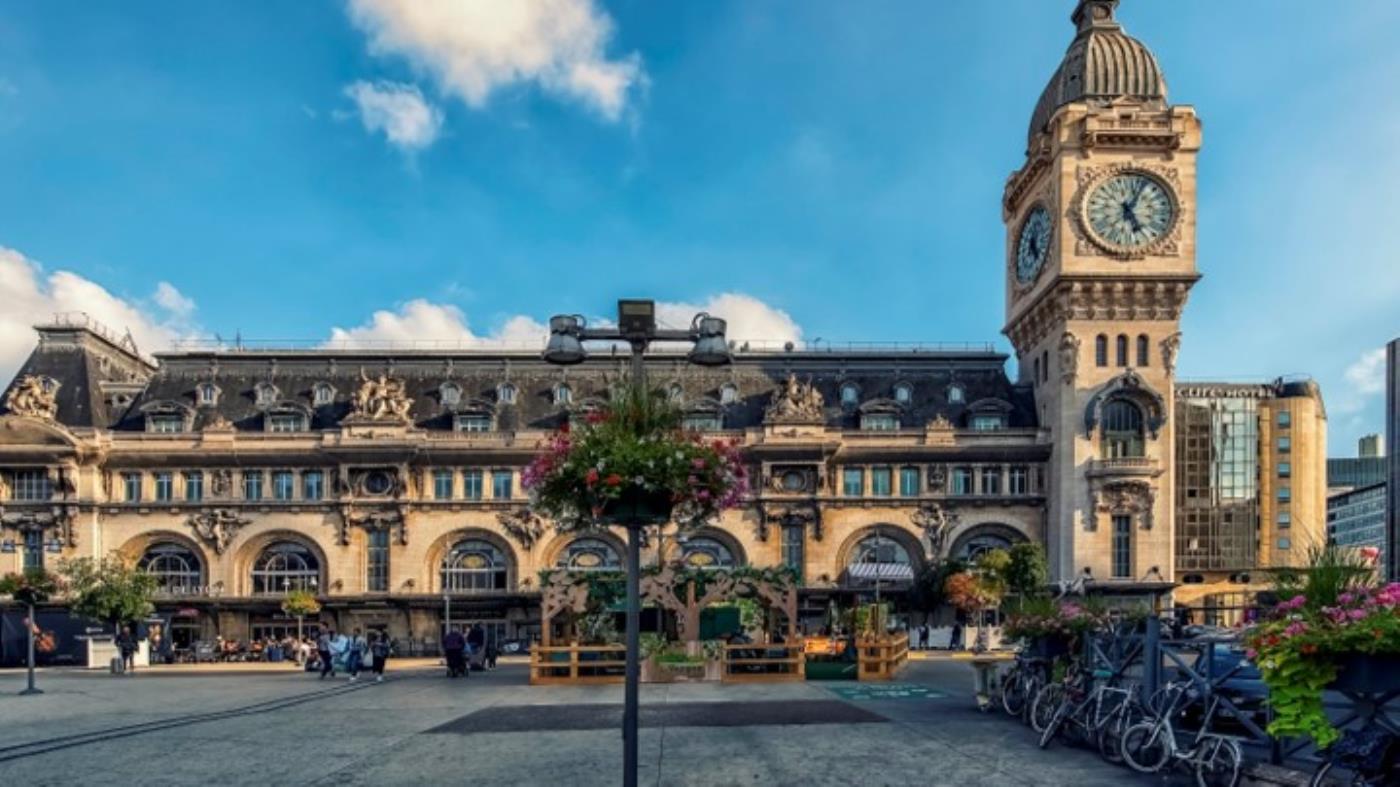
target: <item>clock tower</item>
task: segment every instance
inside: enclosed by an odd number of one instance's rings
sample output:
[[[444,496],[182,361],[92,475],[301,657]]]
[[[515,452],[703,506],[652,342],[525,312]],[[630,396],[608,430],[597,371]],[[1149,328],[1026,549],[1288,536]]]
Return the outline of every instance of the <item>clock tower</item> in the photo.
[[[1006,333],[1017,352],[1020,382],[1034,386],[1039,420],[1054,448],[1047,472],[1047,548],[1053,580],[1086,579],[1109,592],[1137,593],[1172,579],[1174,518],[1172,397],[1181,313],[1195,280],[1196,162],[1201,140],[1201,125],[1192,107],[1169,104],[1165,77],[1152,51],[1125,32],[1116,15],[1120,0],[1079,0],[1071,17],[1076,35],[1033,110],[1025,162],[1006,182],[1002,207],[1006,230]]]

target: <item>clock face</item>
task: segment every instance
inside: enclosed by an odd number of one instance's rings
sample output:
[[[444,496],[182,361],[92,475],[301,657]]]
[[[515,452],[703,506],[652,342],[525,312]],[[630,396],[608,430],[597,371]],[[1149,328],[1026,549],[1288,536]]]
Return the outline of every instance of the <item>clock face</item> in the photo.
[[[1140,249],[1150,245],[1165,236],[1171,229],[1175,219],[1175,206],[1166,186],[1154,177],[1139,172],[1129,172],[1113,176],[1102,183],[1089,195],[1085,208],[1085,218],[1090,229],[1100,239],[1111,246],[1127,249]]]
[[[1033,281],[1039,273],[1049,253],[1052,233],[1052,218],[1044,206],[1038,205],[1028,214],[1023,223],[1018,243],[1016,261],[1016,278],[1023,284]]]

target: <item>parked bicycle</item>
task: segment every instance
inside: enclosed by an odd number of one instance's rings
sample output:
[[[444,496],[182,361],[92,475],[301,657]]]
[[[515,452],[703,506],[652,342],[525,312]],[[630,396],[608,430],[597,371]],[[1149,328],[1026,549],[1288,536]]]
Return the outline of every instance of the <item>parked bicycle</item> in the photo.
[[[1323,787],[1327,785],[1344,785],[1348,787],[1383,787],[1400,784],[1400,738],[1381,725],[1374,723],[1362,728],[1345,731],[1340,739],[1322,754],[1325,758],[1315,771],[1310,782],[1310,787]]]
[[[1091,681],[1084,681],[1082,674],[1079,680],[1067,684],[1060,701],[1043,730],[1038,744],[1044,749],[1057,735],[1072,743],[1098,743],[1102,731],[1115,716],[1119,709],[1126,706],[1137,693],[1136,686],[1117,686],[1118,676],[1110,670],[1094,670]]]
[[[1181,748],[1173,721],[1191,704],[1201,699],[1190,680],[1169,684],[1165,690],[1160,711],[1153,718],[1136,723],[1124,730],[1121,741],[1121,753],[1125,763],[1141,773],[1158,773],[1169,766],[1190,766],[1200,787],[1235,787],[1239,782],[1243,759],[1243,753],[1237,741],[1230,737],[1211,732],[1211,726],[1220,702],[1218,697],[1210,698],[1200,726],[1189,747]]]
[[[1031,702],[1046,682],[1050,664],[1047,659],[1017,654],[1014,665],[1002,675],[999,685],[1001,704],[1007,715],[1024,718]]]

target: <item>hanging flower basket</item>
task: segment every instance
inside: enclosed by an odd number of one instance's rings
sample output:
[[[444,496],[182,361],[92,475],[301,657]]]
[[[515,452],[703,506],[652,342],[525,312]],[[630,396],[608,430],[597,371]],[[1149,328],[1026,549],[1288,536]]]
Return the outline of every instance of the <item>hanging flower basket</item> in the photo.
[[[746,489],[747,471],[741,460],[737,441],[713,441],[681,428],[681,412],[660,395],[631,386],[622,388],[603,409],[587,414],[581,423],[564,424],[522,473],[522,485],[528,493],[533,512],[554,522],[562,532],[612,525],[650,525],[673,521],[683,528],[700,526],[716,518],[722,510],[739,506]]]

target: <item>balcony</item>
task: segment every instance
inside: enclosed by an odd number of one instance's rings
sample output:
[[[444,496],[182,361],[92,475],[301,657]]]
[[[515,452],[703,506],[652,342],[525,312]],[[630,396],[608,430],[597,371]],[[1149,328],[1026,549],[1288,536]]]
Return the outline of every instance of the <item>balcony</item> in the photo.
[[[1117,458],[1091,460],[1086,473],[1090,477],[1111,477],[1115,478],[1136,477],[1155,478],[1163,473],[1159,459],[1148,457],[1121,457]]]

